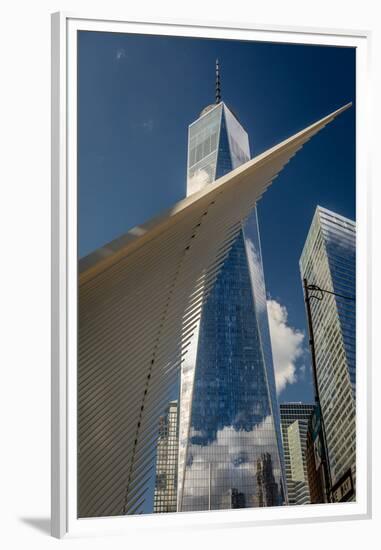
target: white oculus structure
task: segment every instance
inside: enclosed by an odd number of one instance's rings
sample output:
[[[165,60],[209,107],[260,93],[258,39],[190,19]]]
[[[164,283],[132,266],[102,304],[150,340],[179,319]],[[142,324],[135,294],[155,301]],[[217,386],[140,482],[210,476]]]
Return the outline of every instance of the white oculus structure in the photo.
[[[288,162],[307,141],[352,104],[348,104],[244,164],[197,192],[177,203],[164,214],[138,227],[81,260],[79,268],[78,403],[78,517],[113,516],[140,513],[153,475],[158,421],[168,405],[173,382],[178,374],[193,332],[199,320],[203,301],[210,291],[242,224],[264,192]]]

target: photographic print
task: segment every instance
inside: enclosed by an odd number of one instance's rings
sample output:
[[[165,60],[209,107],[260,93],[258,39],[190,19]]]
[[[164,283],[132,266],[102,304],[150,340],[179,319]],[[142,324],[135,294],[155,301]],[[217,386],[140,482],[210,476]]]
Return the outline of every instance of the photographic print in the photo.
[[[79,518],[313,505],[356,501],[356,85],[356,48],[229,39],[78,30],[77,40],[78,346],[77,365],[77,514]]]

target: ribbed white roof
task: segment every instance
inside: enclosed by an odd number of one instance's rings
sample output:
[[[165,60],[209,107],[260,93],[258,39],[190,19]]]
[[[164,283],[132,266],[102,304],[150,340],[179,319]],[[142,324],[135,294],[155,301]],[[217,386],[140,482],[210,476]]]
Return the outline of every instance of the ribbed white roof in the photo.
[[[80,261],[79,290],[78,399],[79,462],[78,467],[79,517],[114,515],[140,512],[152,476],[159,416],[163,414],[171,398],[171,388],[177,376],[194,328],[200,315],[202,303],[210,290],[240,228],[242,222],[270,184],[303,144],[350,105],[350,103],[255,158],[191,196],[177,203],[162,215],[134,229]]]

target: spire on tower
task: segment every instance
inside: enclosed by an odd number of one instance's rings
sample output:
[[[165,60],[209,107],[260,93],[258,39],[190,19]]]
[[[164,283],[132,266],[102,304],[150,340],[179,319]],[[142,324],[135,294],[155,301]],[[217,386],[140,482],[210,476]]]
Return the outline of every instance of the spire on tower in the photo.
[[[220,76],[219,61],[220,60],[216,59],[216,104],[219,104],[221,101],[221,89]]]

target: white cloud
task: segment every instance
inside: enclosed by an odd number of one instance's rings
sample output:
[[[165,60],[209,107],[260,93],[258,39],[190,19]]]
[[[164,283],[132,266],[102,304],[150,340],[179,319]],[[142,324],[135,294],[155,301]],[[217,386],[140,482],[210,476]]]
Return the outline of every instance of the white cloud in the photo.
[[[145,131],[149,133],[150,133],[153,131],[154,127],[154,122],[152,119],[148,119],[150,120],[143,121],[142,126]]]
[[[194,174],[188,181],[188,185],[187,194],[190,195],[199,191],[204,188],[207,183],[209,183],[209,176],[206,170],[202,169],[201,170],[197,170]]]
[[[120,60],[126,57],[126,52],[124,48],[119,48],[116,52],[116,59],[119,60]]]
[[[246,238],[247,248],[247,257],[250,271],[254,281],[254,287],[257,289],[265,289],[265,285],[262,264],[259,253],[256,249],[252,240],[248,237]],[[264,313],[266,309],[265,293],[263,291],[263,299],[257,299],[257,307],[260,313]]]
[[[276,385],[278,394],[282,392],[287,384],[292,384],[297,381],[296,366],[296,361],[304,354],[303,345],[304,336],[303,332],[288,325],[288,314],[286,308],[274,300],[268,300],[267,304],[272,348],[275,371]]]
[[[300,379],[304,380],[306,375],[306,365],[304,364],[299,367],[299,379]]]
[[[155,128],[155,123],[154,119],[149,118],[144,120],[140,120],[137,122],[132,123],[132,128],[136,130],[137,131],[142,132],[146,134],[151,134],[154,132]]]
[[[231,426],[226,426],[217,432],[215,440],[207,445],[190,446],[189,450],[192,456],[192,464],[188,466],[188,476],[193,468],[198,471],[197,488],[187,484],[186,493],[188,502],[199,497],[200,493],[206,498],[209,488],[209,474],[212,487],[225,487],[234,480],[235,487],[239,490],[246,492],[247,487],[256,487],[258,482],[257,475],[258,462],[262,453],[269,452],[273,458],[273,474],[276,481],[280,478],[280,471],[276,460],[277,452],[277,445],[272,416],[267,416],[250,431],[235,429]],[[254,495],[255,491],[249,491],[247,495],[248,500],[247,504],[251,507],[259,505]],[[192,437],[200,433],[191,428],[189,436]],[[215,497],[217,502],[222,503],[224,496]],[[231,463],[234,463],[234,471],[232,472]]]

